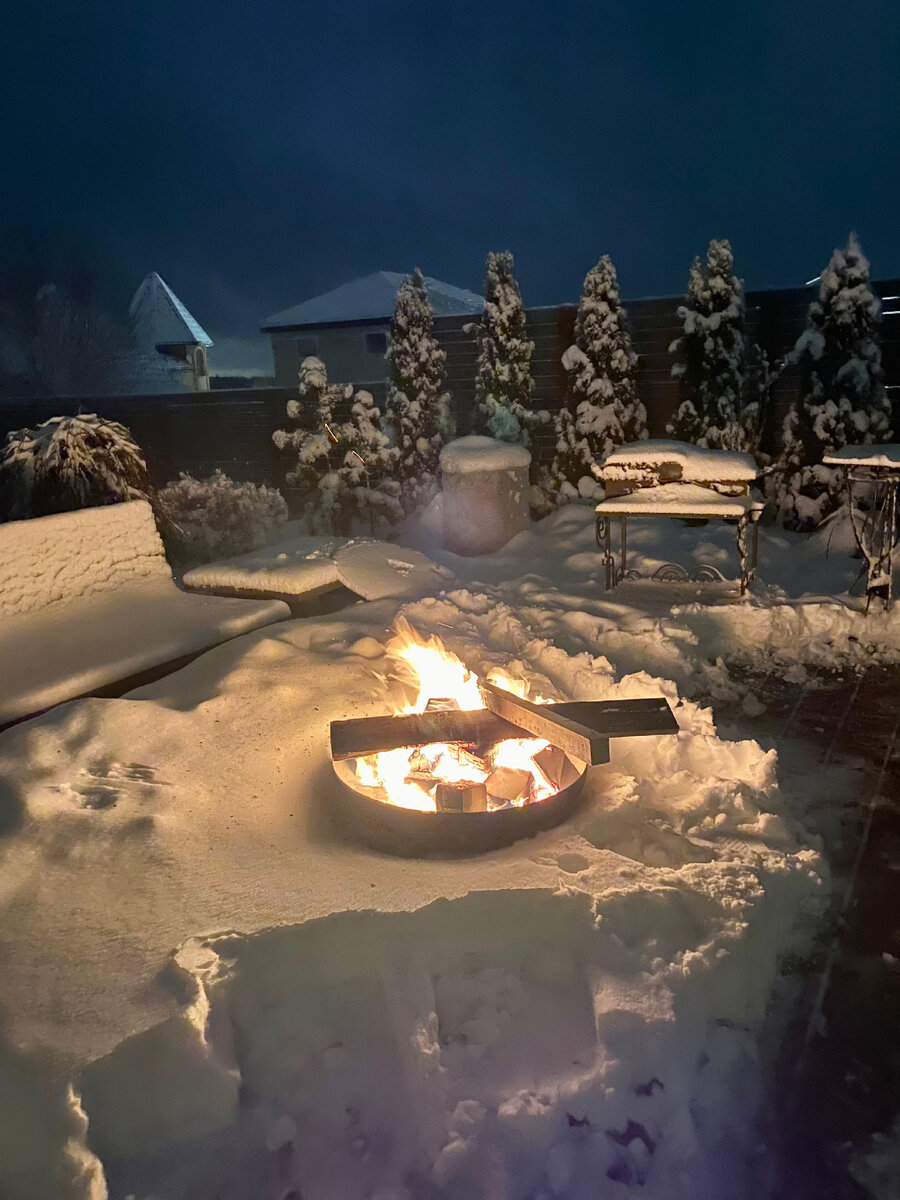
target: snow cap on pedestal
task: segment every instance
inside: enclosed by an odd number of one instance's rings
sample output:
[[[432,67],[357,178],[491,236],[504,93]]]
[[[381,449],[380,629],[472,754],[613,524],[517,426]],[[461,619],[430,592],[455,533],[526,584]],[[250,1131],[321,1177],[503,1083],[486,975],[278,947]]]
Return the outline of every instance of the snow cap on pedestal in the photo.
[[[531,464],[531,453],[523,446],[480,435],[471,435],[449,442],[441,452],[440,461],[443,473],[464,474],[526,468]]]

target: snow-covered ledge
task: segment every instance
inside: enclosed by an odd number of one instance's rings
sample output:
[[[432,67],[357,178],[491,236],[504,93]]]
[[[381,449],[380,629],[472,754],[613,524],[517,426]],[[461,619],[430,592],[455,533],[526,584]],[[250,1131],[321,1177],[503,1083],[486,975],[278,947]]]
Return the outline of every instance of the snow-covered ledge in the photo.
[[[441,454],[443,503],[444,542],[446,548],[460,555],[476,555],[490,553],[502,547],[514,536],[528,527],[528,473],[531,460],[530,453],[524,448],[487,437],[474,435],[458,439],[445,446]]]

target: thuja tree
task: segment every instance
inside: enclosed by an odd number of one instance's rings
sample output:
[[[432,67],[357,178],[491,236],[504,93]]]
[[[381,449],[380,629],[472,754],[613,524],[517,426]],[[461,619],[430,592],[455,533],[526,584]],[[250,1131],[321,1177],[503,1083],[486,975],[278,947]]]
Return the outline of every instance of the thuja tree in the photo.
[[[632,348],[625,310],[622,306],[615,267],[605,255],[586,276],[575,320],[573,344],[565,351],[562,361],[570,382],[567,401],[555,420],[556,450],[551,470],[552,482],[560,497],[595,496],[598,487],[590,470],[613,446],[647,438],[646,411],[637,394],[635,375],[637,358]]]
[[[672,368],[672,376],[680,381],[682,401],[666,430],[675,438],[713,449],[744,449],[745,437],[740,418],[746,354],[743,283],[733,273],[733,258],[730,242],[722,239],[709,242],[705,268],[698,257],[692,263],[685,301],[676,311],[683,324],[683,334],[671,344],[670,351],[678,357]]]
[[[398,287],[386,358],[390,368],[390,383],[384,420],[391,438],[395,467],[394,476],[399,485],[401,502],[405,512],[411,512],[429,500],[436,488],[440,451],[451,431],[449,396],[444,387],[446,354],[433,335],[433,315],[424,278],[418,268]]]
[[[474,335],[478,347],[475,401],[474,432],[485,434],[507,442],[528,444],[530,428],[540,419],[533,409],[534,385],[530,370],[530,360],[534,345],[526,336],[525,314],[519,289],[513,274],[513,255],[508,252],[491,252],[487,258],[484,294],[484,313],[481,321],[464,327]]]
[[[278,448],[296,452],[296,465],[287,474],[287,482],[299,490],[303,504],[303,519],[312,533],[349,533],[362,528],[375,533],[396,521],[402,514],[399,485],[392,477],[392,458],[387,435],[380,429],[380,413],[369,391],[354,392],[352,385],[328,384],[324,363],[311,356],[301,363],[299,379],[300,397],[287,402],[288,417],[306,426],[291,431],[279,430],[272,436]]]
[[[778,503],[786,526],[799,529],[815,527],[842,503],[839,472],[822,464],[823,455],[848,445],[889,441],[891,429],[891,407],[883,387],[879,336],[880,301],[870,288],[869,265],[853,233],[846,247],[835,251],[820,278],[818,297],[809,307],[806,327],[789,358],[802,366],[807,381],[802,401],[788,414],[784,426]]]

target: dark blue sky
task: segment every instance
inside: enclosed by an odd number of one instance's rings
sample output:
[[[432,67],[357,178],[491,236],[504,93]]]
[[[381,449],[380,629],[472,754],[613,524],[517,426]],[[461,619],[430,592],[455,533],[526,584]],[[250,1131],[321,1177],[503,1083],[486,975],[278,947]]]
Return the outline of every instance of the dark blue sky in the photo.
[[[149,269],[158,269],[214,337],[251,335],[262,317],[371,270],[412,268],[479,290],[486,251],[510,247],[528,305],[574,300],[585,271],[603,252],[612,253],[626,296],[681,293],[690,260],[714,236],[729,236],[747,287],[798,285],[817,273],[832,250],[855,227],[878,276],[900,275],[900,3],[896,0],[719,0],[715,2],[419,0],[216,0],[212,2],[9,0],[3,14],[6,166],[2,211],[2,258],[9,259],[26,230],[47,241],[51,258],[90,257],[113,296],[126,298]]]

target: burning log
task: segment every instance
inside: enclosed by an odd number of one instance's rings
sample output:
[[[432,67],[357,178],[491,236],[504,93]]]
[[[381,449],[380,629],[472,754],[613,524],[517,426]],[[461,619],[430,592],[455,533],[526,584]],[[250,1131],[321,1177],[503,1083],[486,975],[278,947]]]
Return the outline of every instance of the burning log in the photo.
[[[471,813],[488,811],[488,800],[486,787],[484,782],[446,782],[438,781],[435,793],[436,811],[441,812]]]
[[[565,752],[556,746],[549,745],[533,756],[532,760],[541,773],[555,790],[560,790],[572,784],[578,776],[579,772]]]
[[[532,774],[528,770],[506,766],[496,768],[488,777],[485,785],[489,801],[493,803],[493,808],[529,800],[531,792]]]

